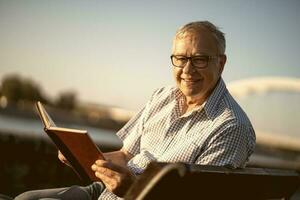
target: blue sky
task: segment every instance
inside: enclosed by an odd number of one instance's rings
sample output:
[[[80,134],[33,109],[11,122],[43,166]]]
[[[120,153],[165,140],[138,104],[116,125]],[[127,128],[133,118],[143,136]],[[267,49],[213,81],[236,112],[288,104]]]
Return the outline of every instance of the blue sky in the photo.
[[[135,110],[142,106],[156,88],[166,85],[174,85],[169,57],[171,50],[171,44],[173,36],[178,27],[189,22],[199,20],[208,20],[219,26],[226,35],[227,43],[226,52],[228,59],[223,76],[227,83],[234,80],[258,76],[281,76],[300,77],[299,57],[300,53],[300,11],[300,1],[296,0],[281,1],[277,0],[229,1],[132,1],[83,1],[66,0],[56,1],[32,1],[0,0],[0,79],[7,73],[18,73],[26,77],[30,77],[38,82],[46,93],[53,97],[58,93],[65,90],[73,90],[77,91],[79,99],[83,101],[108,104]]]

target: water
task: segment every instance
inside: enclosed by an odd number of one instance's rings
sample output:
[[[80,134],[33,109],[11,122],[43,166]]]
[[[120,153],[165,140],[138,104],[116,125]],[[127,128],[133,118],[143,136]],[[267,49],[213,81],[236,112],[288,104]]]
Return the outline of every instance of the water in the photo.
[[[294,138],[300,139],[300,105],[299,107],[300,99],[300,93],[286,92],[281,91],[277,92],[273,91],[268,93],[251,95],[246,98],[241,99],[237,99],[237,100],[245,111],[252,122],[256,131],[264,131],[269,133],[283,135]]]
[[[0,113],[0,130],[6,130],[17,133],[18,134],[22,134],[41,135],[41,137],[49,137],[44,133],[43,129],[43,125],[40,119],[33,119],[19,118],[10,116],[2,115]],[[87,130],[89,134],[92,138],[93,140],[101,143],[102,144],[114,146],[118,146],[122,145],[120,140],[116,135],[114,131],[111,131],[99,128],[92,127],[86,126],[81,126],[74,124],[68,124],[67,126],[57,123],[58,124],[62,127],[67,128],[73,128],[83,130]]]
[[[286,92],[281,91],[277,92],[273,92],[251,95],[246,98],[240,99],[236,99],[240,104],[247,114],[252,122],[257,133],[261,131],[264,132],[288,136],[296,139],[300,139],[300,108],[299,104],[300,100],[300,93]],[[11,117],[0,114],[0,130],[7,130],[36,134],[42,134],[46,136],[43,132],[43,126],[39,118],[35,119],[31,119]],[[116,137],[115,132],[87,126],[79,126],[75,124],[67,125],[68,126],[60,125],[67,128],[73,128],[87,130],[93,139],[102,143],[116,145],[120,145],[121,143],[117,136]]]

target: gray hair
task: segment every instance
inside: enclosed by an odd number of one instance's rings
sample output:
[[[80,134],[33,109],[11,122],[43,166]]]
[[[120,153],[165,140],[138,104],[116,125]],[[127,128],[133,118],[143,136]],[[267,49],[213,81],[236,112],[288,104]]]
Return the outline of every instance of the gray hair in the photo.
[[[197,22],[192,22],[185,25],[179,28],[176,33],[175,38],[176,39],[182,37],[185,33],[190,32],[200,33],[199,32],[199,31],[204,29],[208,31],[212,34],[216,41],[218,47],[219,53],[223,54],[225,53],[226,43],[224,33],[219,30],[219,27],[216,27],[215,25],[208,21],[195,21]]]

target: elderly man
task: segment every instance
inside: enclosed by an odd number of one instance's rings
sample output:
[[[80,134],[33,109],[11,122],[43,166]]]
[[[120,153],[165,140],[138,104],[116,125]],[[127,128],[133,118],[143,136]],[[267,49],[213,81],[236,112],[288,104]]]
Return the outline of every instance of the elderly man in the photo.
[[[61,192],[65,195],[63,199],[67,199],[83,190],[87,196],[80,199],[96,199],[100,195],[99,199],[117,199],[124,195],[138,174],[142,173],[151,161],[166,162],[183,162],[193,164],[224,166],[233,168],[244,167],[255,146],[255,133],[249,120],[244,112],[229,93],[221,76],[226,62],[224,34],[209,21],[201,21],[187,24],[179,29],[174,38],[171,58],[173,73],[176,83],[176,87],[164,87],[156,90],[144,108],[123,127],[117,134],[123,141],[123,146],[121,150],[104,154],[107,160],[98,160],[91,166],[100,182],[87,187],[73,187],[67,189],[55,190],[56,195]],[[67,162],[61,154],[59,154],[60,161]],[[53,194],[39,197],[47,197],[56,198]]]

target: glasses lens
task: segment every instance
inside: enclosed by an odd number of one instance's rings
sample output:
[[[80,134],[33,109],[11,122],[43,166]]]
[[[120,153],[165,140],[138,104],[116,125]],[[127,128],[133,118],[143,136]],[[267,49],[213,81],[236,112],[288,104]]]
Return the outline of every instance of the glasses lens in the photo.
[[[209,58],[208,56],[194,56],[196,57],[192,57],[191,61],[192,61],[193,66],[200,68],[202,68],[206,67],[208,62]]]
[[[172,57],[172,62],[174,66],[179,67],[181,67],[186,66],[184,65],[188,62],[188,58],[187,58],[183,56],[172,56],[171,59]]]
[[[196,68],[203,68],[207,67],[208,62],[210,58],[209,56],[203,56],[205,55],[189,57],[181,56],[172,55],[171,57],[172,63],[174,66],[184,68],[190,58],[191,60],[191,64]]]

